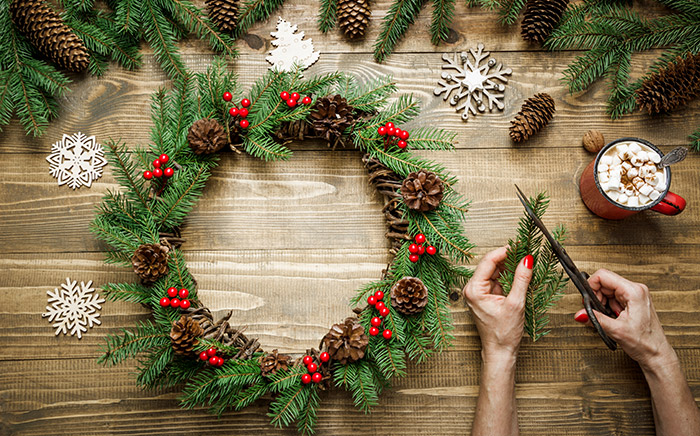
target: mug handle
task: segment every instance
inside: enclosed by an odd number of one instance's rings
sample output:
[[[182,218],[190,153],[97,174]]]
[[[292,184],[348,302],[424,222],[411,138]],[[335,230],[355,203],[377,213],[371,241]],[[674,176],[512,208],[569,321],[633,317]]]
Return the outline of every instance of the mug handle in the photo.
[[[656,205],[650,209],[665,215],[671,215],[671,216],[679,214],[685,209],[686,204],[686,200],[682,197],[676,194],[669,191],[663,199]]]

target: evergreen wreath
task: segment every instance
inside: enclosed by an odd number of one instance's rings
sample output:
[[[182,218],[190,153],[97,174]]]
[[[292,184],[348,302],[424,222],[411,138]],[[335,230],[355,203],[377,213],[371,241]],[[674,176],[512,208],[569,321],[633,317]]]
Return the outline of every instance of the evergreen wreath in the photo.
[[[471,274],[469,269],[455,264],[469,261],[473,246],[461,231],[469,203],[453,189],[458,180],[438,164],[406,150],[406,141],[413,150],[453,150],[454,134],[432,127],[413,129],[409,134],[398,127],[419,115],[418,102],[410,95],[387,101],[397,88],[388,76],[363,84],[342,73],[333,73],[302,80],[300,71],[270,72],[254,84],[238,109],[223,100],[238,101],[242,96],[234,74],[226,71],[225,61],[217,59],[206,72],[177,78],[172,91],[160,90],[153,95],[151,146],[130,151],[123,143],[109,142],[108,156],[121,190],[107,192],[92,224],[92,232],[111,247],[106,262],[132,268],[143,280],[136,283],[109,283],[102,288],[108,299],[144,304],[151,309],[153,317],[122,333],[108,336],[100,362],[111,365],[139,355],[138,385],[145,388],[162,388],[182,385],[182,407],[206,406],[219,415],[228,409],[241,410],[263,396],[271,396],[269,415],[274,426],[296,425],[300,433],[313,433],[321,391],[333,385],[350,391],[357,407],[367,412],[394,378],[406,375],[407,359],[423,363],[433,352],[444,350],[452,341],[448,296],[453,289],[462,287]],[[201,194],[219,156],[211,151],[220,150],[225,142],[263,160],[287,159],[291,153],[286,143],[305,132],[335,145],[352,146],[362,152],[373,184],[386,196],[386,213],[396,254],[381,278],[360,288],[351,302],[355,315],[332,327],[319,346],[296,360],[276,352],[264,353],[256,340],[231,327],[228,317],[215,321],[203,302],[198,299],[196,282],[189,272],[180,244],[179,228]],[[177,296],[185,300],[172,308]]]

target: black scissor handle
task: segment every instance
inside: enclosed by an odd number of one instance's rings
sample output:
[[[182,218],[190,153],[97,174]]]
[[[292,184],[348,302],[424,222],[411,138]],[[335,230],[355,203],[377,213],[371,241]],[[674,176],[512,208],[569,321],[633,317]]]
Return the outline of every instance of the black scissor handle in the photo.
[[[589,319],[599,335],[604,342],[610,350],[615,351],[617,348],[617,343],[613,339],[609,337],[603,329],[596,317],[591,304],[591,297],[587,295],[583,295],[584,305],[587,314]]]

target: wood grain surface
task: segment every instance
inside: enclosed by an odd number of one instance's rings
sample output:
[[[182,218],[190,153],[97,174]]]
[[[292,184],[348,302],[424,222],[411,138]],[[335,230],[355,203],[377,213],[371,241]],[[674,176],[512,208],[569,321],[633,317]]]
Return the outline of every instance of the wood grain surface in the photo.
[[[559,79],[576,52],[549,53],[520,40],[518,26],[500,27],[496,14],[458,4],[449,42],[437,47],[429,43],[430,6],[423,11],[393,55],[381,65],[372,60],[371,47],[390,0],[376,0],[367,40],[349,44],[335,30],[324,36],[316,28],[317,1],[289,0],[268,22],[256,24],[238,44],[241,56],[232,66],[246,89],[267,70],[266,58],[277,15],[297,24],[322,54],[307,75],[341,69],[365,79],[391,73],[402,93],[412,93],[422,101],[423,114],[410,126],[438,125],[458,132],[457,151],[424,154],[444,164],[461,179],[456,189],[472,200],[466,231],[481,255],[512,237],[522,210],[513,194],[513,182],[530,194],[544,189],[553,197],[546,224],[564,223],[569,229],[568,251],[584,271],[606,268],[649,285],[666,334],[678,353],[696,401],[700,395],[700,154],[673,168],[673,191],[688,199],[687,211],[675,218],[645,212],[621,222],[604,221],[591,215],[578,199],[577,176],[593,157],[581,148],[581,136],[596,127],[610,140],[623,136],[638,136],[656,143],[664,150],[687,143],[687,137],[700,123],[700,102],[661,118],[635,113],[612,123],[605,113],[606,83],[597,83],[584,93],[569,95]],[[56,337],[45,318],[46,293],[69,277],[97,284],[131,280],[134,274],[102,263],[104,247],[87,230],[103,193],[116,185],[110,170],[89,189],[72,190],[58,186],[48,173],[46,154],[63,133],[84,132],[104,141],[118,137],[130,144],[147,143],[150,126],[149,97],[156,88],[170,85],[147,48],[142,69],[132,72],[114,67],[102,78],[76,76],[70,93],[60,103],[61,116],[41,138],[29,138],[15,121],[0,134],[0,336],[0,435],[269,435],[295,435],[295,430],[270,427],[266,400],[217,419],[201,409],[179,410],[176,391],[141,391],[134,384],[135,361],[111,368],[96,364],[105,336],[149,317],[139,305],[107,302],[102,309],[102,324],[82,337]],[[265,348],[297,353],[316,345],[329,326],[349,314],[347,302],[359,285],[379,277],[389,259],[380,199],[369,185],[357,151],[330,151],[323,143],[292,144],[294,154],[290,161],[266,164],[244,155],[225,154],[183,229],[185,257],[199,284],[202,300],[218,314],[234,310],[233,322],[260,339]],[[551,333],[536,344],[524,338],[516,375],[520,427],[523,435],[653,435],[654,430],[648,390],[638,366],[621,352],[609,352],[593,331],[574,322],[571,315],[581,306],[579,294],[571,285],[562,301],[550,311]],[[462,298],[451,305],[456,329],[454,347],[423,365],[409,367],[409,374],[381,397],[381,404],[369,416],[355,410],[347,393],[337,390],[324,394],[319,414],[318,435],[468,435],[478,390],[480,340]],[[432,94],[441,70],[441,53],[473,48],[479,41],[513,72],[507,88],[505,112],[480,115],[464,123],[448,104]],[[525,145],[512,146],[506,129],[525,98],[543,90],[554,96],[558,110],[551,125]],[[200,40],[181,43],[186,64],[195,71],[204,70],[213,57]],[[633,57],[633,70],[640,73],[658,54],[648,53]],[[662,11],[656,2],[646,0],[636,7],[653,12]]]

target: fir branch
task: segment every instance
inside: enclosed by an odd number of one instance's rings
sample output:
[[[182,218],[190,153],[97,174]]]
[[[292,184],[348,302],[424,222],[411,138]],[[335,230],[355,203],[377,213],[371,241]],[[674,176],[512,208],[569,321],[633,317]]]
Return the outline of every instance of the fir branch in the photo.
[[[403,36],[409,27],[414,21],[420,11],[426,0],[394,0],[382,22],[380,33],[373,47],[374,53],[374,57],[377,62],[383,62],[393,51],[397,43]]]
[[[149,321],[137,323],[136,329],[133,331],[122,329],[123,335],[109,335],[106,339],[106,343],[103,347],[103,353],[98,360],[98,363],[113,365],[117,364],[126,359],[146,351],[170,346],[169,328],[167,332],[160,327]]]
[[[237,18],[237,23],[234,35],[236,39],[244,35],[252,24],[258,21],[266,20],[270,15],[273,12],[283,4],[285,0],[246,0],[242,6],[239,6],[239,10]]]
[[[378,405],[378,388],[376,385],[373,373],[369,366],[371,364],[365,359],[345,365],[335,364],[333,370],[334,378],[337,386],[342,387],[350,391],[353,397],[355,406],[366,413],[374,406]]]
[[[320,5],[318,23],[319,28],[321,32],[326,33],[331,30],[336,26],[337,18],[337,7],[338,0],[321,0]]]
[[[455,0],[432,0],[433,8],[432,18],[430,30],[432,44],[437,45],[441,42],[446,41],[449,35],[450,25],[454,16]]]
[[[418,319],[414,317],[407,320],[406,337],[404,343],[407,356],[418,363],[421,363],[429,358],[432,353],[431,345],[432,343],[430,338],[425,333],[422,322]]]
[[[147,304],[154,296],[153,288],[146,287],[139,283],[108,283],[102,287],[103,296],[110,301],[123,301],[140,304]]]
[[[424,127],[410,131],[410,148],[413,150],[454,150],[455,146],[455,141],[457,134],[453,132],[434,127]]]
[[[151,213],[147,192],[145,188],[145,180],[137,175],[139,171],[131,159],[125,144],[109,140],[106,144],[108,149],[106,154],[109,162],[113,165],[115,178],[126,191],[126,197],[133,202],[140,212]]]
[[[309,395],[307,401],[298,417],[297,424],[297,430],[304,435],[308,435],[313,434],[317,419],[317,410],[320,403],[319,390],[316,384],[309,387]]]
[[[512,25],[517,21],[522,9],[526,5],[526,0],[466,0],[469,7],[480,6],[485,9],[498,11],[500,23],[504,25]]]
[[[166,369],[173,359],[174,353],[172,346],[166,346],[150,352],[146,357],[140,360],[138,368],[139,372],[137,379],[137,385],[143,388],[148,388],[152,389],[161,383],[162,378],[166,376]]]
[[[386,379],[390,379],[396,376],[403,377],[406,375],[406,368],[405,353],[401,346],[402,341],[392,338],[389,342],[382,338],[376,337],[372,337],[370,347],[370,356],[375,362]]]
[[[691,147],[694,151],[699,152],[700,152],[700,128],[699,128],[694,132],[693,132],[689,139],[690,139],[691,143]]]

